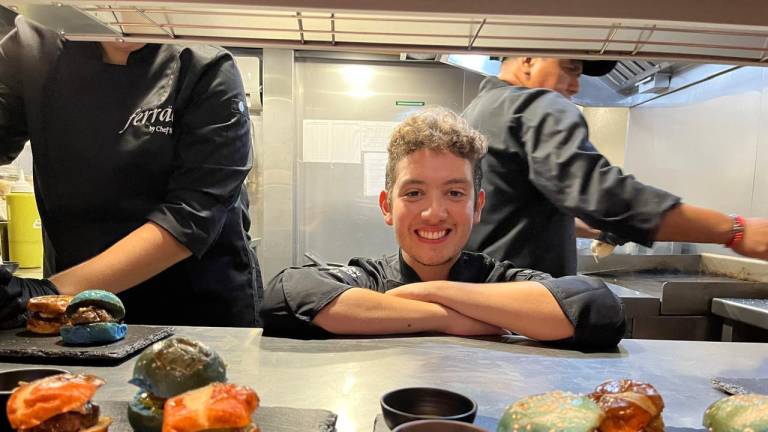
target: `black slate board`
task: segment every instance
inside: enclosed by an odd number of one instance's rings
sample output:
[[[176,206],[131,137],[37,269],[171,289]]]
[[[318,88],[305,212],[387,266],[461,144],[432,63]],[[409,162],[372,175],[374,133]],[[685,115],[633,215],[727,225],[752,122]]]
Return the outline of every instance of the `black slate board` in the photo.
[[[104,345],[82,346],[65,346],[59,336],[47,336],[34,334],[24,329],[18,329],[0,330],[0,359],[16,361],[20,360],[34,363],[87,364],[102,362],[116,363],[123,360],[153,343],[173,334],[173,327],[168,327],[129,325],[126,337],[119,341]]]
[[[483,428],[490,432],[495,432],[496,430],[499,419],[493,418],[492,417],[478,416],[475,420],[473,424]],[[374,432],[391,432],[391,429],[386,424],[381,414],[378,414],[374,422]],[[702,428],[682,428],[665,426],[665,432],[708,432]]]
[[[304,409],[281,407],[260,406],[252,417],[262,432],[334,432],[337,415],[330,411],[317,409]],[[132,430],[127,418],[127,410],[128,402],[120,401],[95,401],[100,406],[102,415],[113,417],[112,424],[109,429],[110,432],[131,432]]]
[[[731,395],[736,394],[754,393],[768,395],[768,378],[732,378],[716,377],[711,380],[713,387],[726,393]]]

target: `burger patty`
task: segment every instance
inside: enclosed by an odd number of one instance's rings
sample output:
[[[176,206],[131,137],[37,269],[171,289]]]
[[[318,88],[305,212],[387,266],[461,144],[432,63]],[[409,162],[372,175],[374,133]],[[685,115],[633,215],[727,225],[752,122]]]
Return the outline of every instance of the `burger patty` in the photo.
[[[65,314],[60,314],[56,315],[43,313],[39,312],[32,312],[31,317],[33,319],[41,321],[54,323],[65,324],[67,320],[64,315]]]
[[[49,419],[37,426],[28,429],[24,429],[24,432],[75,432],[92,427],[98,423],[100,410],[98,405],[89,402],[83,408],[82,412],[73,411],[60,414]]]
[[[92,306],[84,307],[78,308],[77,311],[68,317],[71,325],[86,324],[101,322],[117,322],[106,310]]]

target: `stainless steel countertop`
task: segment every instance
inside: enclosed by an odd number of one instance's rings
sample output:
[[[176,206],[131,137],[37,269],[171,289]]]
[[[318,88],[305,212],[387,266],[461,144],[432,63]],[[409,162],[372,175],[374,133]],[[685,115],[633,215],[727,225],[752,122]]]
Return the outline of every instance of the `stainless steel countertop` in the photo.
[[[712,302],[712,312],[717,315],[736,321],[741,322],[764,329],[768,329],[768,299],[751,299],[729,298],[715,298]]]
[[[542,347],[528,341],[507,342],[450,337],[427,337],[319,340],[307,341],[262,337],[259,329],[207,328],[178,327],[176,333],[204,342],[219,352],[228,364],[228,375],[231,382],[252,386],[259,394],[263,405],[329,409],[339,415],[337,427],[340,432],[371,431],[374,419],[379,410],[379,397],[391,389],[408,386],[438,386],[464,393],[478,401],[480,416],[499,418],[507,405],[523,396],[559,389],[587,393],[605,379],[626,377],[650,382],[661,392],[666,404],[664,415],[667,426],[700,428],[704,408],[724,395],[710,387],[709,380],[713,377],[768,377],[768,346],[764,344],[638,340],[624,340],[614,353],[586,353]],[[63,366],[71,371],[95,373],[109,381],[98,393],[96,400],[129,400],[138,389],[128,383],[135,358],[114,367],[89,367]],[[21,367],[17,364],[0,363],[2,370]]]

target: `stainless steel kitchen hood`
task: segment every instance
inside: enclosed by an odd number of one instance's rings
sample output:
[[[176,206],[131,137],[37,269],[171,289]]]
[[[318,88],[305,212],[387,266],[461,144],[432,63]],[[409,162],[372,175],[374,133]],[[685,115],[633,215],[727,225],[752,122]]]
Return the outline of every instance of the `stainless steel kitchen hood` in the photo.
[[[465,53],[495,55],[542,55],[581,58],[616,58],[629,60],[643,69],[667,62],[689,62],[764,65],[768,57],[768,2],[752,0],[732,0],[725,9],[720,0],[678,0],[674,2],[651,0],[639,4],[601,0],[566,2],[551,0],[521,0],[510,2],[479,0],[471,2],[451,0],[418,2],[398,0],[384,1],[319,0],[267,1],[231,0],[227,1],[177,0],[154,1],[138,0],[103,1],[63,0],[57,2],[28,0],[0,0],[1,4],[53,28],[74,40],[122,39],[148,42],[183,43],[197,42],[239,47],[280,47],[309,50],[380,52],[388,53],[415,52],[450,54]]]

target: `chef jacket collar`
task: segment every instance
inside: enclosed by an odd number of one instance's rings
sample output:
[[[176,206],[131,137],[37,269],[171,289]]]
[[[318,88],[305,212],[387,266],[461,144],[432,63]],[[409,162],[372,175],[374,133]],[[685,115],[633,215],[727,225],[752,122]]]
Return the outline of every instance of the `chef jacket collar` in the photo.
[[[157,52],[159,51],[161,45],[157,44],[147,44],[140,49],[129,54],[128,61],[128,65],[151,63],[155,60]],[[96,60],[103,60],[103,52],[99,42],[88,42],[84,50],[87,57]]]
[[[450,269],[448,277],[448,281],[466,282],[475,283],[485,281],[487,273],[482,256],[465,252],[462,252],[459,258]],[[392,278],[387,280],[389,289],[399,286],[412,283],[423,282],[415,270],[406,263],[402,255],[402,250],[398,250],[397,263],[394,262],[395,255],[387,259],[389,265],[393,273]]]

